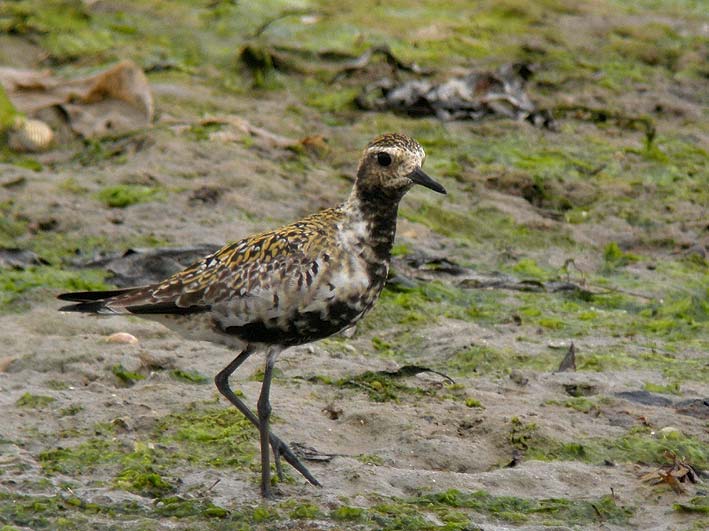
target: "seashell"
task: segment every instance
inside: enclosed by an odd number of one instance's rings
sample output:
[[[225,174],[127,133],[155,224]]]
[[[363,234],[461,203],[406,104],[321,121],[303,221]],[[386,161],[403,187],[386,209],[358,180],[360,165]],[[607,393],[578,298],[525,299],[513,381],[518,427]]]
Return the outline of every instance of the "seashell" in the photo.
[[[16,119],[8,135],[8,145],[11,150],[18,152],[38,152],[48,150],[54,139],[54,134],[51,128],[45,122],[34,119],[27,119],[22,117]]]
[[[106,338],[106,342],[112,343],[127,344],[138,344],[138,339],[131,334],[124,332],[118,332],[113,334],[112,334]]]

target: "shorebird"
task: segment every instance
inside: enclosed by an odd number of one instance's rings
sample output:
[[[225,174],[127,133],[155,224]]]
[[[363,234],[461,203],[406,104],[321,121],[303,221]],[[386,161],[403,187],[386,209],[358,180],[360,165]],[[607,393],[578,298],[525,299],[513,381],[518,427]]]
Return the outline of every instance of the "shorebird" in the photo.
[[[283,480],[281,456],[315,486],[320,484],[285,443],[270,431],[269,422],[271,409],[269,397],[273,367],[280,352],[286,348],[318,340],[346,329],[361,319],[373,306],[386,282],[395,235],[398,206],[405,193],[416,183],[444,195],[446,189],[421,170],[426,155],[419,143],[403,134],[385,134],[377,137],[367,145],[360,160],[352,192],[346,202],[275,230],[264,232],[227,245],[184,270],[156,284],[110,291],[62,293],[59,299],[77,303],[62,307],[60,311],[83,312],[110,315],[135,315],[157,321],[190,339],[212,341],[240,352],[214,379],[218,390],[258,428],[260,437],[261,477],[261,495],[271,498],[270,454],[272,450],[278,477]],[[266,352],[266,362],[256,415],[231,389],[228,378],[254,352]]]

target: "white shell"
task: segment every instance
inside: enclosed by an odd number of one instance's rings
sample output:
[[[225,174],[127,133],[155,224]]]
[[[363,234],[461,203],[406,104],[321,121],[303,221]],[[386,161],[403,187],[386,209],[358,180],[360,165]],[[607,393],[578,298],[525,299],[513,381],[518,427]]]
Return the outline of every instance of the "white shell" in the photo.
[[[129,344],[138,344],[138,339],[131,334],[124,332],[118,332],[113,334],[112,334],[106,338],[106,341],[110,343]]]
[[[54,135],[51,129],[46,123],[39,120],[32,119],[18,118],[9,133],[8,138],[8,145],[11,150],[19,152],[38,152],[48,150],[54,139]]]

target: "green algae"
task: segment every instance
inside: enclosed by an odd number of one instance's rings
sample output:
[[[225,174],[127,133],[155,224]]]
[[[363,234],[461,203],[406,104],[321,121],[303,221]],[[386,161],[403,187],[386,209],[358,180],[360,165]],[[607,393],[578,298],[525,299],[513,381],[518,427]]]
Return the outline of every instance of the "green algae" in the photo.
[[[414,209],[404,205],[401,210],[401,216],[410,221],[420,223],[428,227],[437,233],[452,239],[462,245],[475,246],[494,239],[501,241],[514,241],[516,245],[523,249],[539,247],[543,243],[555,245],[565,248],[571,246],[572,241],[564,231],[553,232],[531,228],[525,225],[517,223],[509,216],[495,208],[485,207],[461,210],[455,210],[451,204],[443,205],[439,203],[423,202]]]
[[[353,507],[344,505],[338,507],[330,512],[330,518],[336,521],[360,521],[365,517],[366,513],[365,509],[357,507]]]
[[[51,379],[45,382],[46,387],[53,390],[66,390],[70,388],[70,384],[66,382],[59,380]]]
[[[540,267],[535,260],[528,258],[523,258],[516,263],[511,269],[523,278],[530,278],[542,281],[549,279],[549,273]]]
[[[152,235],[137,235],[124,238],[111,238],[105,235],[68,233],[49,231],[42,231],[35,233],[30,233],[27,228],[27,220],[19,220],[9,224],[3,238],[3,226],[0,222],[0,242],[6,247],[32,251],[38,255],[41,262],[45,262],[50,266],[63,266],[81,256],[92,256],[99,253],[107,253],[121,251],[131,247],[152,247],[166,244],[165,240],[159,239]],[[8,213],[8,218],[12,219],[16,214]],[[91,270],[86,270],[87,274],[91,274]]]
[[[71,405],[64,408],[60,409],[58,413],[59,417],[72,416],[76,415],[84,409],[84,407],[76,404]]]
[[[16,405],[19,407],[37,409],[42,408],[54,402],[57,400],[53,397],[41,395],[34,395],[26,392],[16,401]]]
[[[231,467],[242,468],[251,464],[254,454],[253,444],[256,432],[251,423],[233,407],[205,408],[194,407],[184,411],[171,414],[160,421],[157,430],[162,440],[172,441],[182,448],[180,456],[193,464],[217,467]]]
[[[253,523],[260,523],[272,521],[279,519],[280,515],[277,509],[265,506],[258,506],[253,509],[252,517]]]
[[[19,114],[8,97],[4,88],[0,86],[0,140],[4,138],[4,134],[15,122],[16,118]]]
[[[513,449],[524,451],[528,450],[533,439],[538,429],[537,423],[525,423],[520,418],[515,416],[510,419],[510,428],[507,437],[507,441]]]
[[[376,466],[380,466],[384,464],[384,460],[380,456],[372,454],[360,454],[355,458],[359,461],[367,465]]]
[[[177,380],[189,383],[196,384],[203,384],[208,383],[210,379],[199,372],[195,370],[190,370],[177,369],[170,371],[170,375]]]
[[[74,177],[68,177],[60,182],[59,182],[57,186],[59,190],[73,194],[78,195],[82,195],[88,192],[88,189],[83,185]]]
[[[603,255],[607,270],[610,270],[630,264],[639,260],[638,256],[631,253],[623,252],[616,242],[611,242],[604,247]]]
[[[27,35],[37,39],[52,63],[59,65],[81,61],[91,64],[102,63],[130,55],[149,66],[155,63],[169,64],[176,68],[189,68],[205,58],[198,41],[179,39],[180,24],[164,24],[165,17],[172,17],[173,22],[179,20],[183,27],[193,22],[191,14],[193,7],[179,2],[121,2],[110,10],[93,9],[76,0],[62,0],[48,4],[39,0],[22,0],[14,3],[0,18],[0,28],[13,34]]]
[[[493,291],[457,288],[435,282],[409,287],[389,287],[383,292],[377,307],[364,321],[359,329],[366,331],[375,328],[378,334],[372,338],[372,347],[382,358],[409,359],[421,348],[422,337],[418,331],[420,326],[443,318],[475,321],[481,325],[507,323],[513,320],[538,327],[551,337],[586,337],[600,333],[608,333],[617,338],[617,343],[602,348],[594,347],[578,353],[578,369],[599,371],[641,367],[655,369],[670,379],[708,380],[709,374],[699,358],[682,353],[687,348],[699,350],[706,348],[707,302],[706,290],[702,285],[705,273],[703,264],[695,266],[690,262],[683,266],[668,268],[663,264],[664,282],[676,292],[666,292],[663,299],[646,300],[621,290],[604,292],[530,293],[520,292],[508,293],[503,299]],[[465,350],[449,355],[444,366],[432,367],[454,374],[484,373],[494,371],[505,371],[512,365],[540,370],[554,370],[560,361],[552,351],[531,356],[523,350],[503,349],[487,346],[472,346]],[[608,276],[593,276],[586,281],[597,282],[599,286],[607,285],[609,280],[634,289],[641,289],[640,283],[623,273],[611,271]],[[555,279],[552,271],[539,268],[536,262],[523,259],[516,274]],[[624,337],[647,337],[649,348],[624,346]],[[656,339],[663,343],[654,353],[651,344]],[[678,291],[676,285],[687,277],[691,279]]]
[[[213,122],[208,122],[204,123],[199,123],[191,125],[189,131],[190,134],[195,141],[208,141],[213,133],[220,131],[224,126],[224,124]]]
[[[25,528],[38,529],[57,529],[86,530],[95,529],[95,516],[108,519],[118,525],[124,522],[130,525],[138,525],[140,529],[152,529],[155,517],[164,516],[174,518],[184,522],[200,522],[206,520],[229,518],[233,525],[231,529],[246,530],[247,516],[237,512],[230,512],[204,499],[184,499],[175,496],[160,498],[153,508],[148,508],[133,501],[100,503],[89,502],[77,496],[70,490],[66,493],[54,496],[40,495],[28,495],[0,493],[0,519]],[[0,529],[16,529],[8,525]]]
[[[473,408],[483,408],[483,406],[479,399],[471,398],[466,398],[465,403],[466,407]]]
[[[707,327],[707,299],[700,282],[688,293],[695,285],[692,281],[676,294],[666,294],[664,300],[647,301],[619,291],[604,293],[510,293],[502,300],[495,292],[456,288],[434,282],[411,287],[388,288],[384,291],[376,308],[360,327],[365,331],[375,326],[379,334],[372,339],[372,348],[382,356],[406,360],[420,347],[421,339],[417,331],[418,327],[440,317],[474,321],[481,324],[507,323],[514,314],[522,323],[539,327],[554,337],[583,337],[608,331],[619,340],[618,345],[579,353],[578,369],[601,371],[611,369],[642,367],[658,369],[667,377],[703,380],[707,377],[707,370],[698,359],[679,354],[662,354],[623,348],[622,338],[641,335],[670,341],[663,350],[675,343],[701,349],[706,342],[702,338]],[[513,365],[543,370],[554,370],[559,361],[553,353],[532,356],[520,351],[474,346],[452,355],[441,369],[460,374],[501,370]],[[523,261],[517,272],[530,271],[529,276],[553,277],[551,272],[540,270],[531,261]],[[687,274],[683,271],[669,272],[668,283]],[[625,281],[617,273],[611,273],[611,279]],[[397,327],[396,335],[385,332],[391,327]],[[594,277],[597,281],[601,284],[602,277]]]
[[[10,200],[0,202],[0,235],[0,243],[5,247],[10,247],[18,237],[22,236],[27,229],[28,221],[17,209],[15,202]]]
[[[135,372],[129,371],[119,364],[118,364],[111,367],[111,372],[116,376],[118,380],[126,386],[132,386],[138,381],[145,379],[145,375]]]
[[[176,490],[176,485],[167,481],[150,467],[131,467],[126,468],[120,471],[114,480],[113,485],[117,488],[143,496],[152,497],[159,497],[170,493]]]
[[[179,463],[188,463],[196,466],[221,467],[244,469],[250,465],[254,456],[253,442],[255,431],[250,423],[234,409],[206,408],[196,406],[183,412],[170,414],[160,420],[146,440],[136,440],[130,446],[110,437],[94,437],[74,445],[47,450],[39,453],[39,460],[45,472],[51,475],[59,473],[76,478],[90,478],[92,473],[100,469],[108,471],[115,487],[153,498],[160,498],[175,492],[176,484],[170,473]],[[113,426],[109,425],[104,427],[96,426],[94,432],[112,434]]]
[[[704,443],[697,438],[686,436],[681,433],[668,437],[651,433],[649,429],[639,428],[630,429],[626,434],[614,439],[589,438],[569,443],[558,441],[543,435],[534,423],[512,422],[508,440],[513,448],[517,448],[525,453],[526,458],[545,461],[574,460],[596,464],[607,462],[637,463],[649,465],[661,465],[666,463],[665,452],[670,451],[700,469],[704,469],[709,461],[709,451]]]
[[[380,372],[367,371],[353,377],[346,377],[336,382],[336,385],[362,389],[366,390],[370,399],[376,402],[397,401],[402,394],[406,394],[425,395],[430,396],[435,394],[435,391],[409,386],[403,383],[395,376]]]
[[[676,434],[670,437],[657,436],[644,429],[636,429],[617,439],[603,444],[609,448],[614,459],[622,461],[662,464],[666,463],[665,452],[670,451],[703,471],[709,464],[709,449],[704,442],[693,437]]]
[[[672,394],[677,395],[681,395],[680,384],[676,382],[664,385],[662,384],[656,384],[651,382],[647,382],[643,385],[643,389],[649,392],[658,393]]]
[[[656,370],[669,379],[698,381],[703,382],[709,381],[709,370],[701,359],[683,357],[668,351],[659,351],[652,347],[647,347],[637,352],[631,352],[621,344],[610,348],[596,349],[589,353],[577,355],[577,369],[582,370],[588,370],[598,372],[638,368],[652,369]]]
[[[107,273],[97,270],[67,271],[48,266],[32,266],[25,269],[18,270],[10,269],[0,269],[0,311],[15,311],[24,309],[27,303],[28,292],[32,292],[39,289],[43,291],[49,290],[76,291],[107,289],[108,285],[104,280]]]
[[[101,439],[91,439],[72,447],[60,447],[40,452],[38,459],[44,470],[49,474],[61,473],[72,476],[78,476],[89,473],[97,467],[117,460],[121,454],[121,448],[117,443]]]
[[[308,503],[299,504],[292,509],[289,514],[289,517],[297,520],[312,519],[316,518],[322,514],[318,506]]]
[[[505,349],[497,348],[485,345],[472,345],[466,349],[453,353],[445,363],[443,371],[452,375],[466,376],[490,374],[508,374],[511,368],[527,368],[548,371],[555,369],[559,362],[558,357],[552,351],[538,355],[531,355],[521,350]]]
[[[136,204],[152,201],[161,198],[162,193],[158,188],[139,185],[120,184],[104,188],[97,194],[97,198],[107,206],[113,208],[124,208]]]
[[[366,330],[375,326],[379,330],[396,325],[412,326],[423,323],[429,323],[438,316],[454,319],[465,320],[475,319],[480,322],[493,322],[504,317],[500,314],[504,311],[500,308],[495,296],[486,292],[464,289],[439,282],[433,281],[415,285],[414,287],[387,286],[381,295],[377,305],[363,323],[362,328]],[[381,338],[373,339],[375,347],[379,350],[394,348],[395,344]]]
[[[320,85],[313,86],[311,95],[306,98],[306,103],[314,108],[324,112],[329,112],[340,113],[347,110],[351,110],[355,108],[353,103],[355,98],[359,93],[359,89],[353,88],[338,90],[327,91],[323,92]]]
[[[87,521],[85,514],[91,515],[103,512],[102,508],[95,504],[88,504],[74,497],[48,496],[31,496],[16,494],[0,493],[0,516],[4,522],[10,522],[19,526],[35,529],[56,527],[71,529],[70,523],[74,525],[78,523],[85,525]],[[56,523],[62,523],[61,527],[57,526]],[[76,512],[80,514],[71,514]]]
[[[421,496],[414,502],[424,508],[437,504],[469,509],[505,521],[515,523],[522,523],[542,517],[546,526],[553,522],[560,524],[571,522],[577,524],[599,522],[626,524],[634,513],[632,509],[620,506],[612,496],[608,495],[592,501],[557,498],[541,499],[530,499],[508,496],[494,496],[484,491],[464,492],[453,489],[435,494]]]
[[[365,528],[388,530],[427,531],[435,528],[451,531],[463,531],[477,528],[474,523],[482,515],[495,521],[519,524],[528,522],[549,525],[580,525],[604,522],[621,525],[627,524],[634,513],[634,508],[621,506],[611,495],[589,500],[572,500],[561,498],[536,499],[508,496],[496,496],[483,491],[463,491],[451,489],[446,491],[416,495],[408,498],[396,498],[380,499],[379,503],[366,510],[344,505],[330,511],[329,515],[332,520],[351,522],[371,526]],[[431,515],[443,523],[432,527]]]
[[[563,405],[568,408],[570,408],[583,413],[588,413],[593,410],[597,410],[597,406],[595,405],[594,401],[589,399],[585,397],[574,397],[564,401]]]
[[[0,26],[6,31],[17,33],[38,34],[42,36],[42,45],[57,62],[64,62],[88,55],[99,54],[108,50],[115,44],[110,32],[103,30],[97,31],[90,26],[90,16],[81,3],[69,0],[54,2],[49,5],[30,0],[31,1],[14,2],[1,21]]]
[[[123,250],[127,247],[139,247],[160,245],[166,242],[151,235],[142,235],[125,238],[110,238],[104,235],[81,235],[51,231],[30,232],[28,228],[29,222],[12,202],[0,203],[0,246],[6,248],[31,251],[38,256],[37,261],[42,265],[29,265],[22,268],[0,268],[0,312],[25,310],[28,304],[37,298],[46,297],[47,291],[82,291],[110,289],[111,285],[107,281],[108,273],[98,269],[69,269],[65,266],[80,256],[91,256],[116,250]]]
[[[692,513],[709,514],[709,496],[704,495],[694,497],[687,502],[673,504],[673,509],[680,512]]]
[[[231,515],[229,510],[215,505],[211,501],[200,499],[188,499],[177,496],[168,496],[160,498],[154,509],[157,515],[182,519],[190,517],[197,517],[204,516],[210,518],[225,518]]]

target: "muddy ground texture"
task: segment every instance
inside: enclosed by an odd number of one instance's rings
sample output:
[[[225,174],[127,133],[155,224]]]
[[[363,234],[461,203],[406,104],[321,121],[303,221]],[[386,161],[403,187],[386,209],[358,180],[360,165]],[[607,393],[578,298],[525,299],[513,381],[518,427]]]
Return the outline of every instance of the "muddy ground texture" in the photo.
[[[157,111],[151,129],[93,140],[67,136],[47,153],[20,154],[3,147],[0,169],[0,330],[0,529],[448,529],[706,529],[709,525],[708,481],[696,482],[709,464],[709,225],[707,15],[699,1],[626,1],[338,2],[191,2],[152,0],[47,3],[26,0],[0,3],[0,64],[25,69],[49,68],[67,78],[91,74],[127,57],[146,70]],[[273,503],[259,500],[257,434],[216,392],[211,379],[235,354],[221,347],[182,339],[156,324],[134,319],[61,314],[54,296],[65,290],[106,288],[118,281],[102,267],[84,267],[87,262],[133,249],[221,244],[337,203],[348,195],[358,154],[371,136],[397,130],[417,138],[429,153],[425,168],[448,188],[446,197],[414,189],[402,203],[392,279],[376,308],[353,333],[283,352],[273,386],[274,432],[301,448],[324,488],[313,488],[289,468]],[[557,131],[506,118],[447,122],[358,109],[353,101],[370,82],[419,75],[381,57],[342,74],[342,63],[384,43],[401,62],[432,70],[433,80],[517,62],[534,66],[527,93],[556,119]],[[262,360],[255,357],[236,373],[233,383],[252,404],[258,394]],[[576,371],[556,372],[573,341]],[[108,342],[117,331],[134,335],[138,343]],[[295,141],[275,141],[262,131]]]

